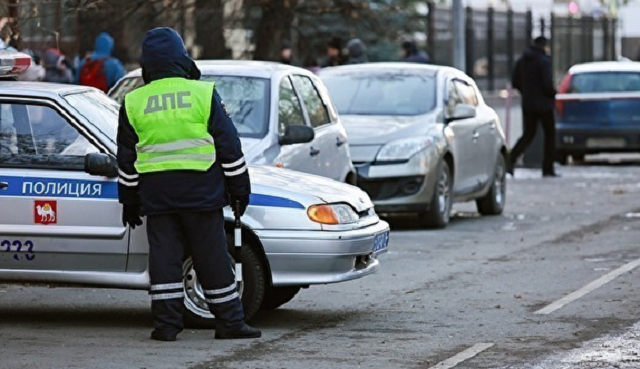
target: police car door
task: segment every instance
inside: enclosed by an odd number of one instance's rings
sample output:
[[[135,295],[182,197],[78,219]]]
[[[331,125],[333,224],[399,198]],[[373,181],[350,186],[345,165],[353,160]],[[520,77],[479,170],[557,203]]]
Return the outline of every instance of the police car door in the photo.
[[[128,234],[120,222],[120,207],[118,203],[116,182],[112,179],[91,176],[83,172],[84,155],[99,151],[90,141],[97,142],[83,130],[76,120],[57,104],[49,100],[29,98],[0,97],[0,269],[13,269],[47,271],[100,271],[107,272],[124,271],[126,266],[128,243]]]

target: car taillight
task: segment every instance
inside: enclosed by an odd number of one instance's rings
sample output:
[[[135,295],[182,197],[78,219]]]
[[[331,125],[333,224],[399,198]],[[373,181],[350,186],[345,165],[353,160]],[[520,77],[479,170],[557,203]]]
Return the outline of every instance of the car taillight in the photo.
[[[563,79],[561,83],[560,87],[558,91],[559,94],[564,94],[569,92],[569,90],[571,82],[571,74],[567,73]],[[556,110],[558,117],[561,117],[563,112],[563,101],[561,100],[556,100]]]
[[[4,51],[0,53],[0,76],[6,76],[17,75],[23,72],[28,69],[31,63],[31,57],[26,54],[18,52],[12,52]]]

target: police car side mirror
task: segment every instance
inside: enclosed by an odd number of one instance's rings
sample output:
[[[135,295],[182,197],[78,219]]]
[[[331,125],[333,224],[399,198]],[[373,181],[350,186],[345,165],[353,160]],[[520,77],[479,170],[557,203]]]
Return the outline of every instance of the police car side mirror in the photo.
[[[311,142],[315,138],[315,133],[314,129],[308,126],[304,125],[290,125],[286,127],[284,135],[279,137],[279,141],[280,145],[287,145],[305,143]]]
[[[85,156],[84,164],[84,168],[85,172],[91,175],[95,175],[108,177],[112,178],[117,176],[118,173],[117,168],[117,162],[115,158],[111,155],[106,154],[102,153],[90,153]]]

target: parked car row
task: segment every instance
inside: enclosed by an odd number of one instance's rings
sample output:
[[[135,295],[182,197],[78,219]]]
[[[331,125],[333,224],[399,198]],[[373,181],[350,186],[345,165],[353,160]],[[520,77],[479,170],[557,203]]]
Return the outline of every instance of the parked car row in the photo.
[[[318,77],[304,69],[275,63],[244,61],[196,61],[204,80],[214,81],[238,129],[249,162],[286,168],[330,178],[359,186],[373,199],[377,211],[385,214],[412,213],[427,227],[443,227],[448,224],[452,203],[475,200],[480,213],[490,215],[503,213],[506,197],[506,169],[507,147],[498,116],[484,101],[473,79],[454,68],[403,63],[376,63],[322,69]],[[142,85],[141,71],[137,69],[126,76],[109,92],[115,100],[122,101],[126,93]]]

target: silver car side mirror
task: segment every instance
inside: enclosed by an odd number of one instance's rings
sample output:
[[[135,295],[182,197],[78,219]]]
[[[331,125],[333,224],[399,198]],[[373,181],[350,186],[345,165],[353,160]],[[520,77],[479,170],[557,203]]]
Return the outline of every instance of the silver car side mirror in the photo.
[[[454,109],[452,116],[447,117],[447,121],[449,122],[453,121],[458,120],[468,119],[476,117],[477,112],[475,107],[471,105],[465,104],[458,104]]]

